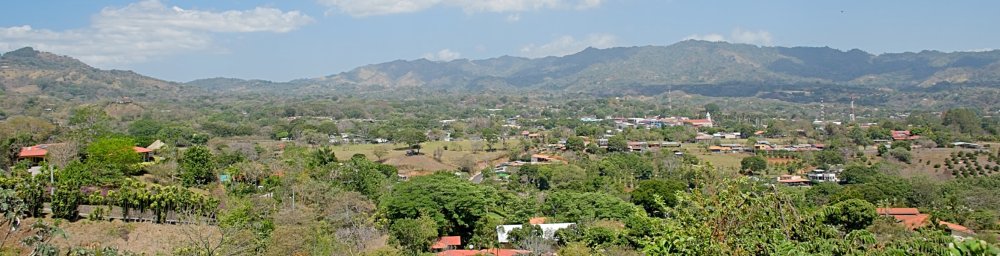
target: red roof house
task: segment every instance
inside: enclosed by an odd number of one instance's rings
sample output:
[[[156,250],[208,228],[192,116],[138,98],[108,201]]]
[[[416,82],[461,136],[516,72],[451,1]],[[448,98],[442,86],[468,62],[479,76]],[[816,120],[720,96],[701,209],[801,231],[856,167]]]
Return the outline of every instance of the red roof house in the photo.
[[[431,249],[453,249],[461,247],[461,236],[446,236],[444,237],[440,237],[431,247]]]
[[[44,158],[47,154],[47,148],[52,144],[41,144],[33,146],[27,147],[22,147],[18,155],[18,159],[35,158]]]

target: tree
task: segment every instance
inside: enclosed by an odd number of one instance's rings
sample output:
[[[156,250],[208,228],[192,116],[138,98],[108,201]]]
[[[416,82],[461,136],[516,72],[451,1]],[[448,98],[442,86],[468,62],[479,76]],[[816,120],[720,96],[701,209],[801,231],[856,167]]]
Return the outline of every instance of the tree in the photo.
[[[487,147],[487,151],[493,151],[494,147],[494,145],[498,142],[500,138],[498,134],[495,130],[491,128],[487,128],[482,131],[482,139],[486,141]]]
[[[826,150],[818,151],[815,155],[815,161],[817,166],[825,167],[831,165],[845,164],[844,156],[837,150],[828,149]]]
[[[180,164],[182,183],[186,186],[203,185],[215,180],[213,169],[215,165],[213,160],[213,156],[207,147],[201,146],[195,146],[186,150]]]
[[[433,152],[432,156],[436,161],[441,162],[444,154],[444,149],[441,147],[437,147]]]
[[[124,137],[107,137],[96,140],[87,147],[87,161],[90,163],[104,165],[122,171],[123,173],[132,175],[139,169],[135,166],[142,161],[140,154],[135,151],[134,147],[135,145],[134,140]]]
[[[868,183],[872,182],[876,180],[880,174],[873,168],[863,166],[859,165],[850,165],[840,174],[846,184],[859,184]]]
[[[825,208],[824,213],[824,223],[843,227],[846,232],[860,229],[864,229],[871,225],[878,216],[874,205],[866,201],[858,199],[849,199]]]
[[[900,140],[902,141],[895,141],[891,143],[891,148],[894,149],[898,149],[896,148],[907,150],[907,151],[911,150],[912,144],[910,141]]]
[[[982,123],[978,115],[972,109],[952,109],[944,112],[943,125],[957,127],[960,132],[967,134],[977,134],[982,132]]]
[[[686,188],[686,184],[678,181],[668,180],[645,180],[639,182],[639,187],[630,193],[632,198],[633,203],[643,207],[651,216],[658,217],[665,217],[664,212],[664,207],[673,207],[676,203],[676,199],[675,192],[682,191]]]
[[[635,213],[643,211],[636,206],[610,194],[595,192],[556,191],[550,194],[544,204],[548,207],[543,207],[543,212],[548,216],[554,216],[555,218],[569,222],[579,222],[583,221],[608,219],[613,220],[624,220]]]
[[[716,114],[720,114],[721,108],[718,104],[712,103],[711,103],[704,105],[705,112]]]
[[[407,218],[395,220],[390,226],[390,232],[396,243],[407,250],[413,255],[427,251],[438,235],[438,228],[434,220],[425,216],[415,219]]]
[[[428,140],[427,136],[422,131],[412,128],[408,128],[399,132],[399,142],[406,144],[410,148],[416,150],[418,153],[420,149],[420,144]]]
[[[61,218],[69,220],[75,220],[79,217],[78,206],[82,201],[83,196],[80,191],[80,185],[75,183],[74,181],[60,183],[52,197],[51,206],[53,217],[57,218]]]
[[[546,252],[553,250],[553,243],[542,236],[544,232],[540,226],[526,223],[517,228],[515,228],[508,232],[508,240],[515,248],[532,251],[541,255],[547,255]]]
[[[763,173],[767,168],[767,160],[760,156],[749,156],[751,157],[746,157],[741,160],[741,174],[748,175],[758,175]]]
[[[889,151],[889,155],[899,161],[907,163],[911,163],[912,158],[912,154],[910,151],[903,148],[894,148]]]
[[[310,155],[310,165],[314,167],[320,167],[328,165],[332,163],[336,163],[337,159],[333,148],[329,147],[321,147],[314,151]]]
[[[389,151],[388,147],[384,146],[385,145],[381,145],[379,146],[378,146],[373,149],[373,153],[378,159],[381,162],[388,153]]]
[[[67,142],[65,143],[55,144],[51,144],[47,149],[47,160],[49,163],[61,168],[64,168],[72,161],[76,160],[78,152],[77,144],[74,142]]]
[[[624,136],[620,134],[618,135],[612,136],[608,141],[608,150],[614,152],[624,152],[628,151],[628,142]]]
[[[448,172],[440,172],[432,175],[426,175],[412,178],[408,181],[396,184],[388,195],[380,200],[380,211],[382,216],[389,221],[408,218],[413,219],[425,216],[431,218],[437,223],[440,233],[447,234],[471,234],[477,221],[488,214],[489,204],[495,200],[499,200],[494,193],[479,186],[459,178]]]
[[[567,139],[566,146],[567,150],[576,151],[578,152],[583,150],[585,146],[583,145],[585,144],[583,139],[577,136],[571,136]]]
[[[384,188],[388,186],[389,178],[395,178],[396,174],[396,169],[391,166],[373,162],[366,159],[354,158],[339,168],[339,174],[337,178],[343,185],[345,189],[358,192],[370,198],[377,200],[381,195]]]
[[[129,135],[135,138],[140,145],[148,145],[152,143],[157,139],[158,139],[156,135],[166,126],[162,123],[157,121],[149,118],[144,118],[131,122],[133,123],[129,124],[128,131]]]

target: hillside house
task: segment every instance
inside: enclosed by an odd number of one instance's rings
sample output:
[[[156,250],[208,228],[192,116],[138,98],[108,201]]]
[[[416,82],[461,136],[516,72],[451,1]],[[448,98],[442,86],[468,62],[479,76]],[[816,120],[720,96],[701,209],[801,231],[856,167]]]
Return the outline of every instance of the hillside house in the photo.
[[[840,179],[837,177],[838,173],[833,171],[829,171],[821,169],[816,169],[807,173],[807,177],[810,181],[819,183],[820,182],[827,182],[840,183]]]

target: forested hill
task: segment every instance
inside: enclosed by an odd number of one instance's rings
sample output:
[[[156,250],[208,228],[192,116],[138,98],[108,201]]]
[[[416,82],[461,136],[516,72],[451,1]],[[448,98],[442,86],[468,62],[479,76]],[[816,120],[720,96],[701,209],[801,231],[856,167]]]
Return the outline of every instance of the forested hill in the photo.
[[[947,53],[931,51],[874,55],[857,49],[845,51],[824,47],[769,47],[692,40],[680,42],[669,46],[650,46],[601,49],[590,48],[569,56],[532,59],[507,56],[482,60],[459,59],[447,62],[436,62],[423,59],[408,61],[402,60],[360,67],[348,72],[310,80],[301,80],[296,82],[361,88],[368,87],[422,87],[438,89],[527,88],[588,92],[607,90],[629,90],[636,86],[677,85],[762,84],[825,84],[871,86],[904,86],[927,87],[943,82],[952,83],[994,83],[1000,80],[1000,51]]]
[[[167,97],[174,96],[181,92],[184,87],[180,84],[157,79],[141,75],[131,71],[111,70],[103,70],[95,68],[73,58],[46,52],[41,52],[28,47],[2,54],[0,58],[0,87],[4,92],[26,95],[47,95],[66,100],[74,99],[89,100],[112,98],[125,96],[130,97]]]

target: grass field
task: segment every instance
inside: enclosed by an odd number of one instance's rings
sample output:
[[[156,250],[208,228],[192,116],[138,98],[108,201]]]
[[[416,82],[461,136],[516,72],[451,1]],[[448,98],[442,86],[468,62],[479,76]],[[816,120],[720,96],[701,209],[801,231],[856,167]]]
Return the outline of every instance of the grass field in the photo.
[[[751,155],[747,153],[711,153],[699,144],[694,144],[691,143],[687,144],[683,144],[681,148],[690,154],[696,156],[702,161],[709,162],[714,166],[725,170],[734,171],[740,169],[740,162],[743,158]],[[734,143],[742,143],[740,142],[731,142]]]

